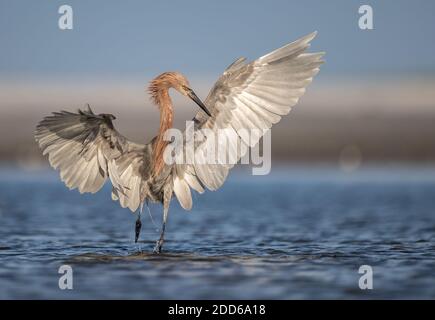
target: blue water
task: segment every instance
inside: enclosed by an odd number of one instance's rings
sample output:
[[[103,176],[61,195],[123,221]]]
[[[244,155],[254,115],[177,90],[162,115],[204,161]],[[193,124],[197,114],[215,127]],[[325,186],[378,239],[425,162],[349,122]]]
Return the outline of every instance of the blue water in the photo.
[[[13,169],[0,169],[0,298],[51,299],[99,298],[170,299],[213,298],[243,299],[336,298],[435,298],[435,169],[403,168],[374,168],[346,174],[334,169],[310,168],[278,168],[268,176],[250,176],[248,172],[234,172],[221,190],[194,196],[194,209],[185,213],[174,200],[171,206],[164,253],[157,255],[150,253],[159,234],[145,210],[142,219],[143,225],[140,244],[133,244],[135,215],[111,201],[109,185],[95,195],[81,195],[64,187],[53,171],[32,172]],[[58,268],[66,263],[73,269],[73,290],[60,290]],[[373,270],[373,290],[361,290],[358,285],[360,265],[370,265]],[[156,224],[160,224],[161,208],[154,204],[151,212]]]

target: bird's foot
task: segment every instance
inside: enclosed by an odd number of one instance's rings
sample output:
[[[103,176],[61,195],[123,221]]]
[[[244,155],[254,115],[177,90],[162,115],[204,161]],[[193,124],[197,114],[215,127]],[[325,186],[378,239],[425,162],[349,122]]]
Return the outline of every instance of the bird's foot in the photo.
[[[160,254],[162,252],[162,248],[164,241],[163,237],[162,239],[161,237],[160,239],[156,241],[156,244],[153,251],[154,254]]]

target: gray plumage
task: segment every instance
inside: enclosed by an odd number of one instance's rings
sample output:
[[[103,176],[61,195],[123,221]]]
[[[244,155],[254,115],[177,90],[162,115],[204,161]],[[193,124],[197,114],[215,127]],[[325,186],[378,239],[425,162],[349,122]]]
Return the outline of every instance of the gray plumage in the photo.
[[[197,129],[208,128],[214,131],[225,129],[229,143],[229,153],[237,159],[242,157],[248,148],[257,144],[262,135],[254,136],[248,141],[247,137],[237,133],[241,128],[258,129],[258,132],[269,129],[290,111],[304,93],[306,87],[319,70],[319,66],[324,62],[320,59],[325,53],[302,53],[309,47],[309,43],[317,33],[313,33],[272,52],[250,63],[245,64],[245,58],[239,58],[228,67],[212,88],[204,103],[212,112],[213,117],[209,118],[203,111],[198,112],[194,119]],[[216,190],[222,186],[233,164],[194,164],[192,165],[176,165],[178,175],[174,185],[174,191],[183,208],[190,209],[192,205],[189,187],[203,193],[202,184],[210,190]],[[206,143],[196,143],[195,150],[195,156],[205,158],[208,148]]]
[[[80,193],[87,192],[95,193],[99,191],[108,177],[112,184],[112,199],[119,201],[121,206],[135,212],[142,203],[149,200],[163,203],[165,208],[165,221],[170,199],[174,193],[183,208],[189,210],[192,206],[191,188],[202,194],[204,189],[215,190],[222,186],[233,164],[183,164],[165,165],[164,169],[156,176],[152,175],[153,143],[140,144],[129,141],[114,128],[112,121],[115,117],[109,114],[95,114],[88,105],[85,110],[80,110],[76,113],[66,111],[56,112],[45,118],[38,124],[35,135],[36,140],[44,154],[48,154],[48,158],[52,167],[59,170],[62,181],[71,189],[77,188]],[[304,93],[307,86],[319,70],[323,53],[304,53],[317,33],[313,33],[274,51],[250,63],[246,63],[244,58],[240,58],[230,65],[216,82],[203,103],[211,113],[211,118],[203,111],[199,111],[194,119],[196,130],[206,128],[216,132],[220,129],[226,129],[229,152],[236,160],[240,159],[248,149],[258,143],[265,130],[269,129],[290,111]],[[199,159],[206,157],[207,144],[209,139],[195,144],[195,156]],[[239,129],[260,129],[259,134],[249,139],[239,133]]]

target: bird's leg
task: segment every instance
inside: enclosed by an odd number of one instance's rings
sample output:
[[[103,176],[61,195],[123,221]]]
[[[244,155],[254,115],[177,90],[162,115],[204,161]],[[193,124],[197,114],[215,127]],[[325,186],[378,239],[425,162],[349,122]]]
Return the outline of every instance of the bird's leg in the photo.
[[[138,216],[138,217],[135,224],[135,243],[137,243],[140,233],[142,224],[141,221],[141,215],[139,211]]]
[[[153,251],[155,253],[161,253],[163,244],[164,242],[164,238],[166,223],[168,212],[169,207],[165,205],[164,207],[163,218],[162,228],[160,236],[156,243],[155,247]]]

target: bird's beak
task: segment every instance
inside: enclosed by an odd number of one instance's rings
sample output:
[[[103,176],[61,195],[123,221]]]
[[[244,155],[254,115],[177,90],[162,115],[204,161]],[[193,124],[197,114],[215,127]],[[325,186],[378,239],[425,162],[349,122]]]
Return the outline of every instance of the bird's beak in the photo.
[[[194,92],[192,89],[188,88],[187,91],[187,95],[209,116],[211,117],[212,116],[210,112],[200,99]]]

